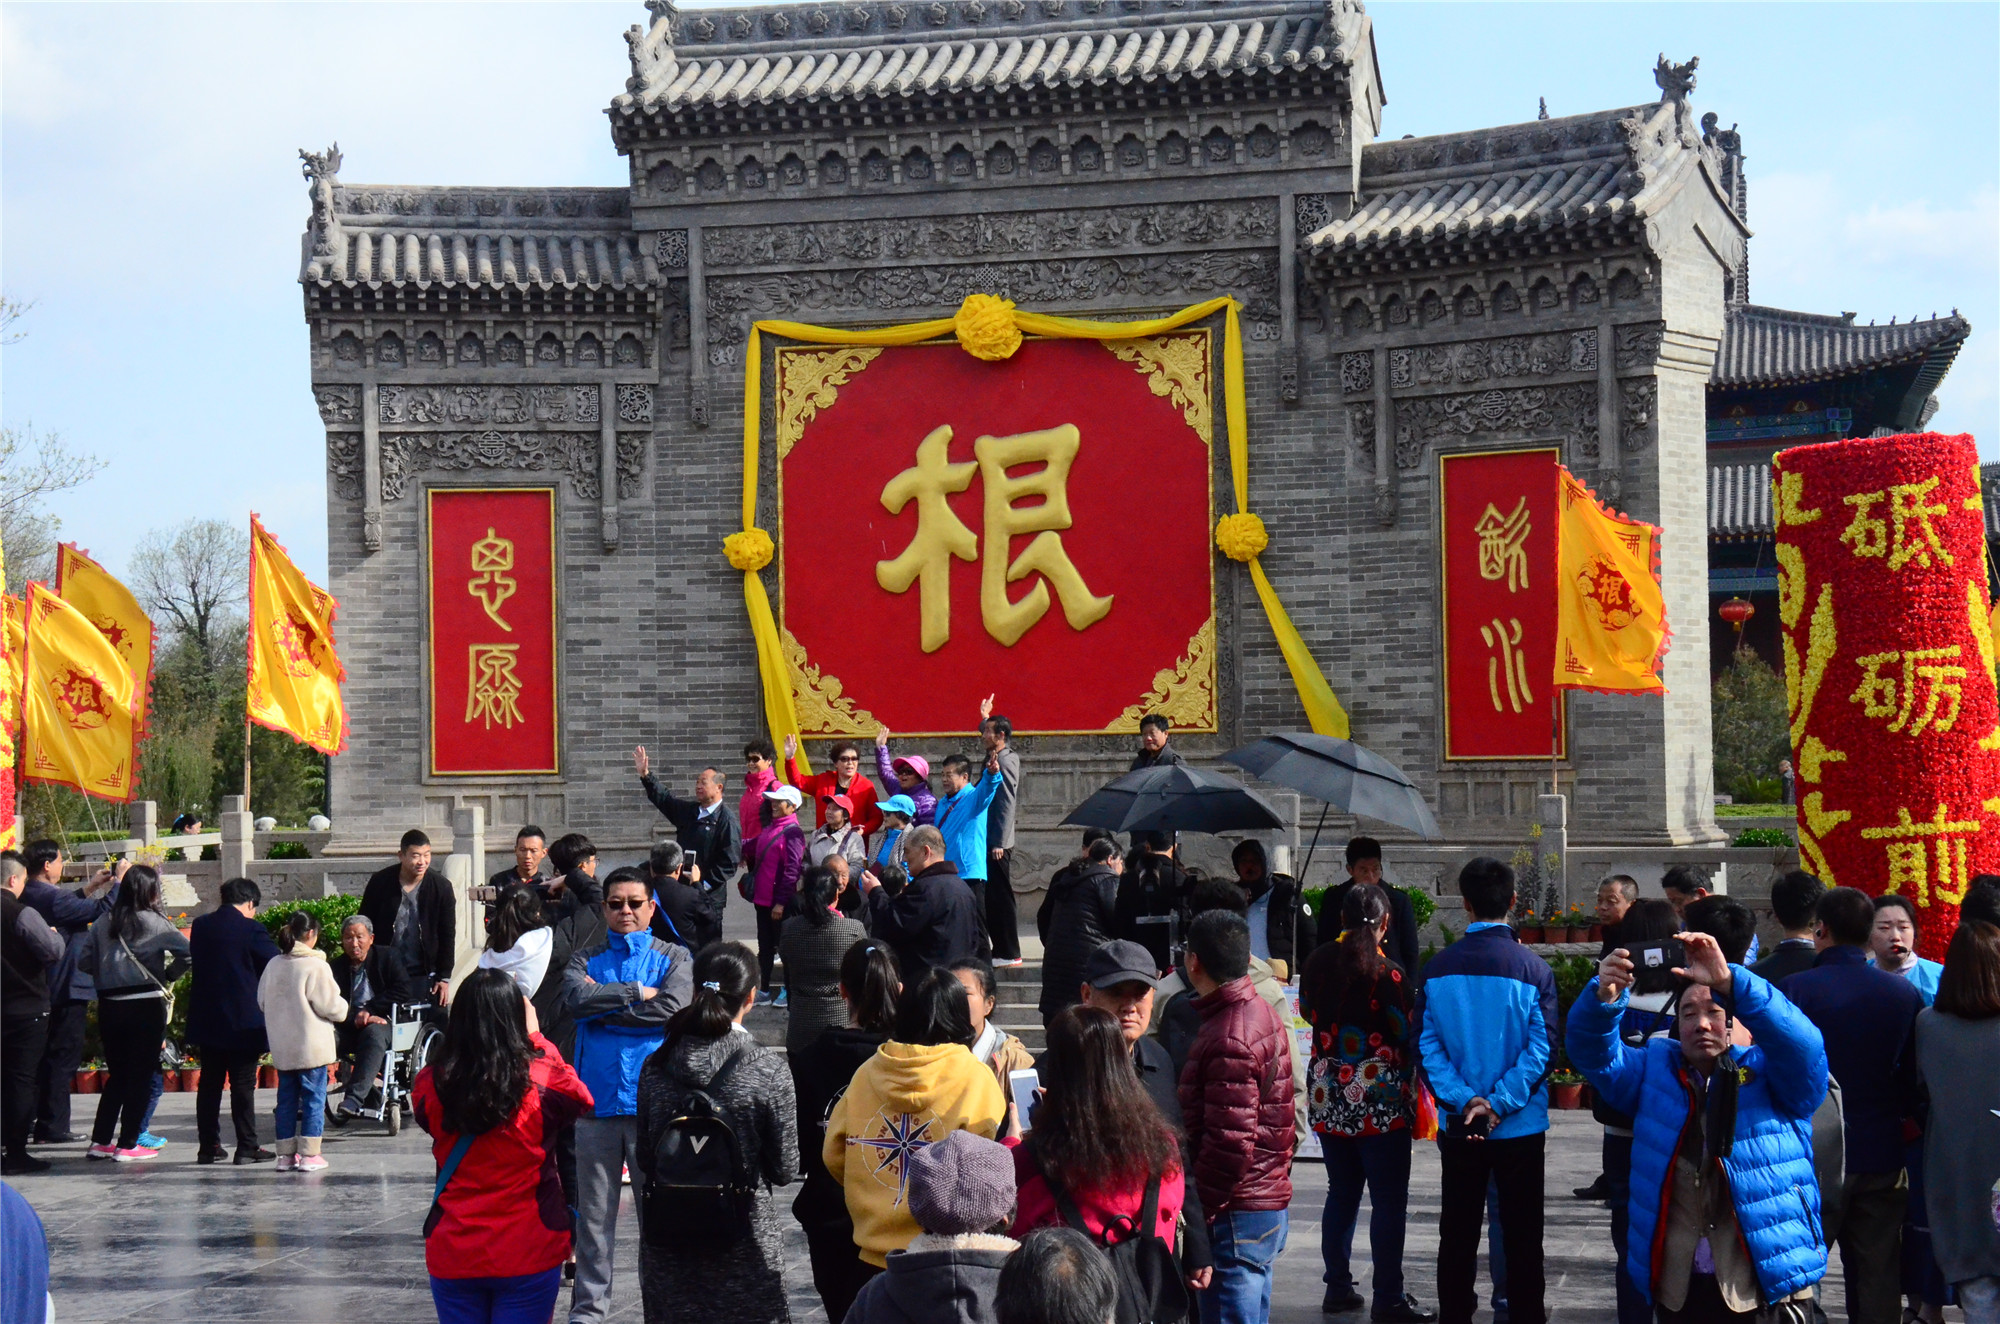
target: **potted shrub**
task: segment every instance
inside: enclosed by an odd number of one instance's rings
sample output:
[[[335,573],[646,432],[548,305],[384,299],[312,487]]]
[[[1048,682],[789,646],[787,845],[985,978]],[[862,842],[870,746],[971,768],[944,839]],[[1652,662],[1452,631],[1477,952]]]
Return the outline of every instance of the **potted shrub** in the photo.
[[[72,1094],[89,1094],[97,1092],[97,1074],[94,1069],[87,1067],[80,1067],[73,1073],[72,1086]]]
[[[267,1056],[260,1061],[258,1069],[258,1089],[276,1089],[278,1085],[278,1071]]]
[[[180,1087],[183,1092],[194,1092],[198,1090],[201,1074],[201,1069],[198,1063],[190,1060],[189,1064],[184,1066],[179,1074],[180,1080]]]
[[[1520,915],[1517,937],[1524,943],[1540,943],[1546,940],[1544,922],[1532,909]]]
[[[1585,1084],[1583,1077],[1573,1070],[1564,1069],[1553,1072],[1549,1079],[1552,1105],[1558,1109],[1571,1110],[1582,1107],[1582,1094]]]

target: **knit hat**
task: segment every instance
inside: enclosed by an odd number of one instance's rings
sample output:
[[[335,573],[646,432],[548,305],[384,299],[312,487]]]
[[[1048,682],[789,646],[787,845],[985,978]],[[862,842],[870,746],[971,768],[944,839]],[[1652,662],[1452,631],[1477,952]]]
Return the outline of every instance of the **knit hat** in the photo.
[[[898,756],[893,760],[892,768],[900,765],[912,772],[921,780],[927,780],[929,775],[929,765],[927,760],[921,756],[914,755]]]
[[[951,1236],[985,1232],[1010,1215],[1015,1205],[1016,1183],[1013,1157],[1007,1147],[964,1130],[950,1132],[944,1140],[922,1147],[903,1160],[909,1211],[921,1229],[934,1235]]]
[[[914,820],[916,811],[913,799],[905,794],[898,794],[878,803],[878,807],[883,814],[895,813]]]

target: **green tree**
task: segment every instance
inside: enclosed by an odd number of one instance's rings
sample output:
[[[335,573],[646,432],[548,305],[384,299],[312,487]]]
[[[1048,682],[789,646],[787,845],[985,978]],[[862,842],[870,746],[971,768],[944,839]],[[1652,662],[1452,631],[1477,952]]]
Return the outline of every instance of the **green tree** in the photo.
[[[1742,647],[1736,651],[1729,667],[1712,684],[1712,738],[1715,788],[1719,791],[1749,799],[1773,798],[1770,784],[1778,778],[1780,761],[1791,756],[1785,684],[1780,676],[1756,652]]]

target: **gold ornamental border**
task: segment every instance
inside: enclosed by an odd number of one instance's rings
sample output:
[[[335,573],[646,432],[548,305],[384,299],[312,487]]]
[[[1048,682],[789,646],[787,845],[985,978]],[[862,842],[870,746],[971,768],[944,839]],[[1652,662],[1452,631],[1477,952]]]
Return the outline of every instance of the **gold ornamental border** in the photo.
[[[840,389],[883,354],[883,347],[841,346],[830,349],[781,346],[774,351],[775,496],[780,540],[785,532],[784,462],[815,418],[836,403]],[[1215,579],[1212,556],[1208,574],[1210,613],[1173,666],[1154,673],[1152,688],[1101,729],[1023,730],[1021,734],[1074,735],[1136,732],[1141,717],[1159,711],[1179,730],[1206,734],[1218,729]],[[1096,342],[1145,377],[1150,391],[1180,410],[1189,430],[1213,455],[1213,331],[1197,327],[1148,337]],[[796,708],[799,733],[805,737],[868,737],[880,729],[879,719],[848,696],[843,682],[810,661],[803,645],[785,624],[788,602],[783,555],[773,557],[778,578],[778,626],[784,666]],[[1204,528],[1214,521],[1213,462],[1204,465],[1207,496]],[[963,734],[958,731],[910,731],[899,736],[926,738]],[[905,349],[951,344],[947,339]]]

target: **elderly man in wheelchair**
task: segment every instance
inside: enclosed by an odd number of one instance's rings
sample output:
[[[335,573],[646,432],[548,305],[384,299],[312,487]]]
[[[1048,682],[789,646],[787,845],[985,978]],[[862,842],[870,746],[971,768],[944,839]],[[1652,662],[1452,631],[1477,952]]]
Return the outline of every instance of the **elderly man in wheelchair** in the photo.
[[[427,1004],[399,955],[388,945],[378,943],[369,917],[357,913],[344,920],[340,936],[341,955],[332,958],[330,969],[350,1009],[347,1020],[336,1026],[337,1047],[347,1071],[345,1094],[331,1113],[336,1124],[362,1117],[385,1120],[393,1133],[398,1128],[410,1086],[424,1057],[424,1036],[433,1029],[422,1020]]]

